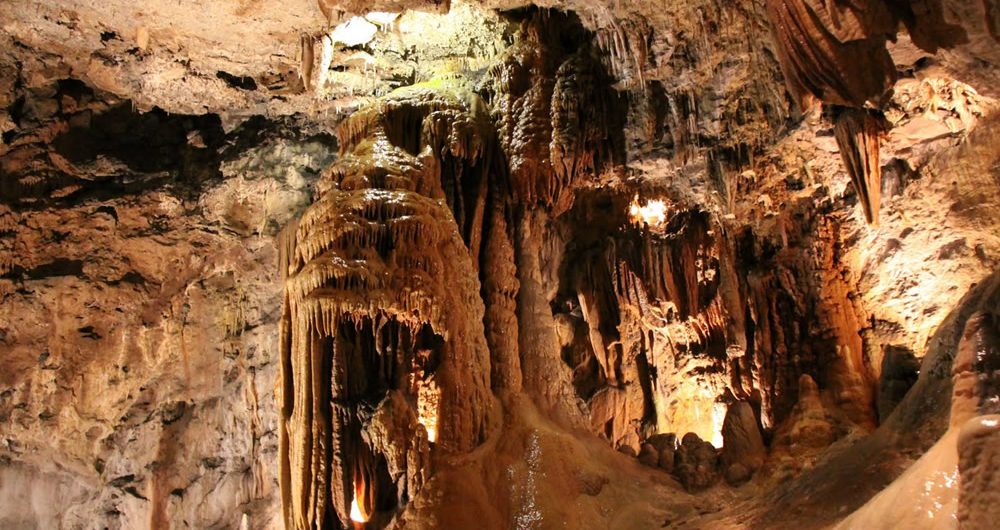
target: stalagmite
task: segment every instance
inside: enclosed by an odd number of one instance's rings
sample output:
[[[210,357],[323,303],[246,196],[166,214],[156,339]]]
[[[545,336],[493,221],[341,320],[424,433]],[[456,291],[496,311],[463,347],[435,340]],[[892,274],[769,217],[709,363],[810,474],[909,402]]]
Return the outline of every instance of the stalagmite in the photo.
[[[720,463],[726,480],[732,484],[737,484],[746,480],[763,465],[766,455],[766,451],[755,416],[751,407],[747,402],[742,401],[732,404],[727,411],[722,430],[724,445],[720,457]]]

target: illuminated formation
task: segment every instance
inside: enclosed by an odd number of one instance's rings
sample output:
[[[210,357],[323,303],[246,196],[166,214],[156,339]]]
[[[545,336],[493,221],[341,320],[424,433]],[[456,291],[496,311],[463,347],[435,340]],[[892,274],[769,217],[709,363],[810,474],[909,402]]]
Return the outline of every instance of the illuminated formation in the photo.
[[[488,184],[492,137],[472,99],[463,100],[458,86],[448,89],[417,86],[398,91],[344,122],[338,132],[342,157],[322,177],[320,198],[283,234],[282,271],[285,276],[285,315],[282,321],[282,488],[287,526],[294,529],[327,528],[330,520],[368,521],[380,513],[390,515],[416,494],[430,471],[433,452],[467,451],[480,442],[491,410],[489,360],[483,328],[483,310],[471,247],[478,247],[478,233],[472,232],[468,244],[462,238],[463,227],[476,227],[484,215],[484,203],[475,199]]]
[[[632,223],[641,226],[645,226],[654,229],[661,228],[665,223],[667,219],[667,205],[665,201],[661,199],[655,199],[649,200],[644,204],[640,206],[638,194],[633,200],[629,208],[629,215]]]
[[[862,110],[846,109],[835,119],[835,135],[845,167],[859,196],[865,218],[869,224],[877,223],[881,198],[882,173],[879,157],[880,136],[882,132],[881,118]]]

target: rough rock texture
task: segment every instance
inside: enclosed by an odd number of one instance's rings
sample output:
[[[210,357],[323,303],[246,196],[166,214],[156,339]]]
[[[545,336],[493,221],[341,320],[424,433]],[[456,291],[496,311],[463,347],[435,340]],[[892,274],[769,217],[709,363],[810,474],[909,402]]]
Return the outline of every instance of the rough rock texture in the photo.
[[[718,453],[711,443],[701,440],[695,433],[688,433],[684,437],[676,452],[673,472],[688,491],[696,491],[704,489],[715,483],[719,479],[718,466]]]
[[[879,158],[880,138],[882,131],[881,118],[863,110],[853,109],[843,109],[835,119],[834,133],[843,162],[858,195],[866,220],[870,223],[877,222],[881,197],[882,178],[881,163]]]
[[[814,96],[825,102],[846,106],[861,107],[870,101],[878,104],[896,79],[895,67],[885,46],[887,39],[895,35],[896,25],[889,3],[881,0],[864,0],[853,2],[810,0],[789,1],[769,0],[766,3],[787,83],[792,94],[801,99],[807,96]]]
[[[274,519],[277,508],[275,458],[278,441],[273,389],[278,363],[276,336],[281,289],[274,276],[277,254],[270,237],[309,202],[311,182],[331,158],[330,137],[302,134],[283,124],[258,121],[227,135],[220,130],[217,117],[134,113],[129,103],[69,81],[19,92],[27,109],[20,123],[29,130],[5,147],[3,179],[0,329],[5,367],[0,394],[3,446],[1,527],[76,528],[99,524],[112,528],[183,526],[236,528],[244,518],[258,527]],[[37,113],[46,108],[54,113],[48,119]]]
[[[966,323],[960,344],[952,364],[953,386],[950,416],[950,425],[959,426],[971,418],[981,414],[994,414],[1000,411],[1000,402],[996,399],[1000,394],[1000,328],[994,311],[975,313]]]

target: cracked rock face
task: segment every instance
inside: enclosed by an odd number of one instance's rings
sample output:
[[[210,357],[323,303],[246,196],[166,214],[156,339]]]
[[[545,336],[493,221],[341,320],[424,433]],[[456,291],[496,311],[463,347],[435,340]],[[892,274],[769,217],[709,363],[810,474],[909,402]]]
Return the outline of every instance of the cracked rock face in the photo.
[[[610,2],[306,2],[124,3],[17,1],[0,7],[0,283],[0,528],[828,528],[889,528],[934,519],[976,528],[995,515],[997,295],[1000,248],[1000,48],[996,2],[853,0]]]

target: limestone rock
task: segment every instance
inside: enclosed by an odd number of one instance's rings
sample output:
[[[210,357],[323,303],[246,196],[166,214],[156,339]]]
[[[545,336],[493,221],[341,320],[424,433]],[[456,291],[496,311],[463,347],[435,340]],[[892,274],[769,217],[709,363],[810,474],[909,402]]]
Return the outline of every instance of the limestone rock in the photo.
[[[650,444],[658,451],[662,451],[666,449],[674,450],[677,446],[677,438],[675,433],[661,433],[660,434],[656,434],[646,439],[646,443]]]
[[[827,2],[820,0],[767,0],[767,10],[790,91],[800,98],[810,95],[830,103],[861,108],[868,101],[878,102],[895,81],[895,68],[885,46],[888,37],[895,34],[895,20],[885,3],[875,0],[865,0],[853,3]]]
[[[790,435],[792,446],[804,448],[821,448],[830,444],[833,440],[832,427],[827,417],[822,403],[820,399],[818,387],[810,376],[803,374],[799,380],[799,400],[793,411],[791,422],[792,425]]]
[[[657,454],[657,459],[655,465],[669,473],[673,472],[675,463],[675,458],[677,447],[677,441],[676,434],[672,433],[660,433],[647,438],[643,446],[650,445]]]
[[[868,111],[843,108],[835,118],[835,136],[842,159],[859,198],[866,220],[870,223],[877,223],[881,199],[882,177],[881,164],[879,156],[883,120],[880,115]]]
[[[474,2],[291,0],[287,5],[235,0],[208,3],[110,0],[0,2],[0,356],[0,528],[204,528],[351,527],[352,503],[368,529],[543,527],[554,522],[572,528],[831,526],[865,502],[940,436],[947,421],[949,368],[957,350],[955,420],[990,412],[995,366],[974,359],[996,326],[995,317],[977,317],[962,345],[948,324],[972,313],[961,300],[997,268],[1000,196],[996,175],[1000,51],[995,0],[559,1],[537,8],[519,0]],[[956,428],[856,529],[905,527],[892,508],[904,506],[919,528],[929,510],[950,522],[954,472]],[[726,453],[736,447],[723,402],[750,401],[771,441],[772,475]],[[966,446],[967,499],[988,503],[990,436]],[[660,472],[644,472],[612,452],[612,446],[676,474],[692,492],[723,477],[735,484],[757,475],[755,487],[688,496]],[[921,376],[907,393],[914,370],[897,372],[888,345],[913,352]],[[881,161],[890,163],[889,188],[879,200]],[[881,113],[896,129],[885,136],[870,121]],[[808,110],[807,93],[826,102],[825,114]],[[669,431],[698,434],[677,449]],[[884,425],[870,437],[876,398]]]
[[[1000,412],[1000,323],[992,313],[981,311],[970,317],[966,323],[952,366],[953,389],[950,422],[952,426],[959,426],[972,417],[982,414],[995,414]]]
[[[753,471],[743,464],[741,463],[736,463],[725,468],[724,477],[727,483],[735,486],[747,482],[753,475]]]

